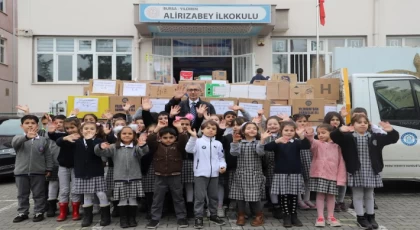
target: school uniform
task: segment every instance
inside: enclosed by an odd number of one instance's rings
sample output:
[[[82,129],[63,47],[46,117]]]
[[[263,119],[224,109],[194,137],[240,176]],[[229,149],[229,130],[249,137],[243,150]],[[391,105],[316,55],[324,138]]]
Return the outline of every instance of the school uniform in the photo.
[[[302,170],[302,176],[304,180],[305,181],[309,181],[310,175],[310,171],[312,159],[313,155],[310,149],[301,149],[300,154]]]
[[[233,141],[233,135],[231,134],[226,134],[228,135],[224,135],[221,141],[223,147],[225,158],[225,159],[227,166],[225,174],[219,175],[219,181],[221,180],[223,181],[218,183],[220,184],[228,184],[228,188],[229,192],[231,190],[233,181],[237,166],[237,156],[234,156],[230,153],[231,149],[231,144]]]
[[[264,162],[265,166],[266,166],[264,170],[264,174],[266,178],[266,187],[270,187],[271,186],[274,175],[275,157],[275,155],[273,151],[265,151],[264,158]],[[276,140],[277,138],[277,134],[275,134],[266,139],[265,143],[269,143]]]

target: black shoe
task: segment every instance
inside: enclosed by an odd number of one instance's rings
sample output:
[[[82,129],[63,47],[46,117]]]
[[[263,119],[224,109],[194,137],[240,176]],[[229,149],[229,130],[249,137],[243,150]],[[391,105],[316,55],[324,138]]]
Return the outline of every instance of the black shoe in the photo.
[[[379,226],[375,219],[375,214],[365,214],[365,218],[366,217],[368,221],[371,225],[373,229],[378,229],[379,227]]]
[[[151,229],[156,229],[159,225],[159,221],[157,220],[150,220],[146,227],[146,228]]]
[[[291,221],[293,226],[295,226],[299,227],[303,226],[302,222],[298,219],[297,214],[298,213],[293,213],[291,216]]]
[[[180,218],[177,222],[178,226],[181,228],[187,228],[189,225],[188,220],[185,218],[181,219]]]
[[[274,218],[277,219],[281,219],[283,218],[283,214],[281,209],[280,206],[274,206],[272,213]]]
[[[221,218],[216,215],[212,215],[211,217],[210,215],[210,222],[212,222],[216,224],[217,225],[222,226],[220,225],[225,225],[225,221],[221,219]]]
[[[145,199],[139,199],[139,203],[138,201],[139,204],[138,208],[139,212],[145,213],[146,211],[147,213],[147,203]]]
[[[120,227],[122,228],[126,228],[130,227],[128,221],[128,206],[121,206],[115,207],[114,205],[114,209],[117,208],[119,209],[120,219]]]
[[[186,206],[187,212],[187,218],[194,218],[194,203],[190,202],[187,202]]]
[[[19,214],[13,219],[13,223],[18,223],[23,221],[29,218],[28,215],[26,215],[21,213]]]
[[[365,216],[357,216],[357,220],[358,226],[362,228],[362,229],[366,229],[370,230],[372,229],[372,225],[369,222]]]
[[[33,218],[33,222],[39,222],[45,219],[44,217],[44,213],[39,213],[35,214]]]
[[[137,211],[137,206],[128,206],[128,223],[129,227],[136,227],[137,225],[136,219]]]
[[[284,214],[283,217],[283,225],[286,229],[287,228],[293,227],[291,219],[291,215],[289,214]]]
[[[111,216],[114,217],[118,217],[120,216],[118,204],[119,204],[119,201],[112,201],[113,206],[113,210]]]
[[[198,218],[195,218],[195,222],[194,227],[196,229],[200,229],[204,228],[203,219],[202,217]]]
[[[47,200],[48,204],[47,217],[54,217],[56,213],[57,209],[57,200]]]
[[[100,208],[101,219],[100,222],[100,226],[108,226],[111,222],[111,216],[110,209],[110,205],[103,207]]]
[[[83,217],[83,219],[81,225],[83,227],[88,227],[92,224],[93,218],[93,206],[88,206],[90,207],[83,207],[84,212]]]

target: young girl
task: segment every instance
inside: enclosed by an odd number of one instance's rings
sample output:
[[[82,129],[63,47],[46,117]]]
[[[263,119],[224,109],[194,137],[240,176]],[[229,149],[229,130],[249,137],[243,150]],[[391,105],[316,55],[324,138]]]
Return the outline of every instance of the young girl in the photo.
[[[255,123],[247,122],[242,125],[241,130],[241,135],[234,134],[233,141],[231,144],[230,154],[237,157],[237,169],[232,184],[232,188],[229,195],[229,198],[237,200],[239,210],[236,224],[239,226],[245,226],[245,214],[246,202],[249,202],[251,207],[256,215],[251,225],[255,227],[262,226],[264,223],[261,199],[264,199],[265,193],[265,179],[262,168],[262,156],[266,153],[262,151],[257,152],[257,139],[259,139],[258,127]]]
[[[112,158],[114,163],[114,177],[113,196],[115,200],[119,201],[118,208],[120,211],[120,228],[136,227],[137,223],[135,219],[137,212],[137,197],[144,197],[144,194],[141,181],[141,170],[139,161],[148,151],[147,144],[140,142],[138,143],[135,131],[138,131],[136,126],[134,130],[132,127],[124,126],[120,131],[116,132],[117,140],[115,144],[103,143],[95,146],[95,154],[98,156]]]
[[[271,194],[280,195],[280,205],[283,211],[283,227],[302,226],[301,222],[297,216],[297,196],[303,192],[304,188],[304,183],[303,181],[300,155],[301,149],[309,149],[310,145],[308,140],[304,138],[304,129],[297,130],[297,125],[293,122],[282,122],[280,129],[281,136],[274,141],[264,145],[264,151],[273,151],[275,155],[274,175],[271,187]],[[265,140],[272,134],[266,131],[262,137],[260,145],[264,144]]]
[[[151,207],[153,202],[153,198],[155,181],[155,173],[152,161],[153,157],[152,153],[150,153],[142,158],[141,161],[141,167],[143,176],[142,181],[143,190],[145,194],[147,210],[146,219],[149,220],[151,219]],[[153,124],[147,127],[145,133],[148,135],[152,134],[156,127],[156,126],[157,125]]]
[[[343,186],[346,182],[346,173],[345,164],[342,156],[340,147],[331,141],[330,134],[334,128],[328,124],[323,124],[317,127],[317,131],[319,140],[314,140],[314,129],[311,127],[307,127],[305,137],[311,142],[311,151],[313,154],[313,158],[311,166],[309,186],[311,191],[317,192],[316,202],[318,215],[315,225],[317,227],[325,227],[324,208],[324,203],[326,198],[327,204],[327,224],[333,227],[337,227],[341,226],[340,222],[334,217],[334,211],[335,197],[338,193],[337,186]]]
[[[341,147],[348,175],[347,182],[348,186],[352,187],[354,208],[357,215],[357,221],[359,226],[363,228],[372,228],[377,229],[379,224],[375,221],[374,206],[374,200],[373,196],[374,188],[383,187],[382,179],[380,174],[383,169],[382,150],[384,146],[396,143],[399,139],[399,133],[393,129],[391,125],[387,122],[381,122],[380,125],[387,134],[371,133],[369,130],[370,123],[366,115],[362,114],[357,114],[350,119],[353,127],[343,126],[335,130],[331,134],[331,139]],[[364,212],[364,205],[366,209],[366,215]]]
[[[309,184],[310,170],[312,159],[312,154],[310,150],[311,149],[301,149],[300,155],[301,159],[302,169],[302,175],[304,179],[305,192],[302,200],[302,194],[298,194],[298,200],[300,208],[304,210],[309,209],[315,209],[316,207],[310,200],[310,193]],[[308,123],[309,115],[300,114],[296,114],[292,116],[293,121],[296,123],[298,128],[300,129],[304,129]]]
[[[101,143],[103,139],[97,138],[99,130],[98,127],[102,126],[98,123],[86,122],[82,124],[80,134],[81,138],[74,135],[70,135],[62,138],[62,141],[66,141],[72,143],[74,146],[74,167],[75,173],[74,192],[77,194],[84,194],[84,202],[83,206],[84,210],[84,215],[82,223],[82,227],[87,227],[92,224],[93,216],[93,203],[94,193],[98,196],[101,208],[101,218],[100,225],[105,226],[110,224],[110,206],[106,194],[106,185],[104,175],[104,170],[101,158],[95,155],[94,150],[94,146]]]
[[[266,165],[266,169],[264,170],[264,174],[266,178],[266,183],[265,185],[269,195],[271,202],[273,206],[273,217],[277,219],[281,219],[282,217],[281,208],[278,201],[278,195],[269,193],[272,182],[272,181],[274,174],[274,162],[275,158],[274,156],[274,152],[270,151],[266,151],[264,157],[264,164]],[[280,126],[280,121],[279,117],[275,116],[274,116],[267,118],[266,125],[266,130],[272,135],[265,140],[265,144],[273,141],[278,138],[279,134]]]

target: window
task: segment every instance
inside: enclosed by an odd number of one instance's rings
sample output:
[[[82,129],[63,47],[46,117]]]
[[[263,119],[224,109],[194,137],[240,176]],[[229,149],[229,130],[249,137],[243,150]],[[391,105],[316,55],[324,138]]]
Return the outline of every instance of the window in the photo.
[[[407,47],[420,47],[420,37],[413,36],[405,37],[392,36],[388,36],[387,39],[387,46]]]
[[[319,46],[319,58],[320,76],[324,75],[333,71],[332,60],[333,50],[338,47],[361,47],[365,46],[365,38],[352,37],[354,38],[321,38],[318,47],[316,39],[312,38],[301,38],[279,39],[272,39],[272,73],[294,73],[298,75],[298,82],[306,82],[308,79],[317,77],[317,64],[316,53]]]
[[[410,80],[391,80],[387,81],[375,81],[374,84],[375,93],[378,104],[378,107],[381,120],[415,120],[419,118],[419,115],[416,108],[415,101],[418,96],[420,88],[417,83],[413,82],[413,89]],[[413,95],[413,92],[416,92],[416,95]]]
[[[0,10],[1,12],[5,12],[5,7],[6,9],[5,5],[5,1],[7,0],[0,0]]]
[[[101,39],[55,38],[37,38],[36,43],[36,82],[57,82],[61,83],[72,82],[86,82],[92,79],[103,79],[132,80],[132,39],[119,39],[105,38]]]
[[[0,63],[3,63],[4,65],[5,61],[5,45],[6,41],[4,39],[0,39]]]

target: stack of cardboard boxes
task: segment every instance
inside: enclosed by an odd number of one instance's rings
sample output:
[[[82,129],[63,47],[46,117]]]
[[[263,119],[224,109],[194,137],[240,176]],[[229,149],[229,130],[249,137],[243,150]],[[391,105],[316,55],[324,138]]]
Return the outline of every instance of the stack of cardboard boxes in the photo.
[[[339,97],[339,79],[311,79],[304,83],[298,83],[296,74],[274,74],[269,81],[254,81],[254,84],[227,84],[226,71],[219,70],[213,71],[212,80],[180,80],[179,85],[186,85],[192,82],[199,84],[203,90],[201,97],[202,100],[210,102],[216,108],[216,113],[221,114],[229,110],[228,107],[232,105],[239,105],[243,107],[253,116],[256,116],[258,110],[263,109],[266,117],[283,113],[290,115],[298,113],[310,114],[310,121],[317,122],[322,121],[326,113],[330,111],[337,111],[336,104]],[[164,106],[173,96],[177,85],[171,84],[165,84],[154,81],[145,81],[137,82],[102,80],[91,80],[89,87],[84,87],[84,96],[70,96],[68,100],[68,112],[75,108],[79,108],[81,117],[87,113],[93,113],[100,117],[107,109],[112,113],[119,113],[124,112],[123,107],[128,100],[131,104],[130,113],[134,114],[137,109],[141,106],[142,97],[146,97],[150,98],[154,106],[151,112],[159,112],[164,110]]]

